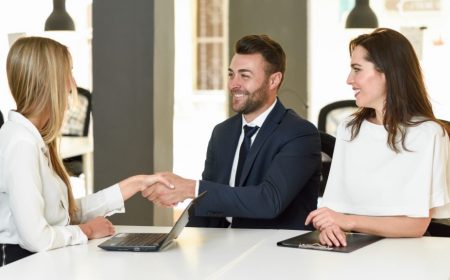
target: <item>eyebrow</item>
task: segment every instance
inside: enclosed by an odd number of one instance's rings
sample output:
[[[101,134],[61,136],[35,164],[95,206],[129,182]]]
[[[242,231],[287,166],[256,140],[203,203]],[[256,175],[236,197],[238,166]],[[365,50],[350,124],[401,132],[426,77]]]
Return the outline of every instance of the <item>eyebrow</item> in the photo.
[[[239,73],[248,73],[253,74],[253,72],[251,70],[247,69],[240,69],[236,71]],[[235,72],[230,68],[228,68],[228,72]]]
[[[357,63],[353,63],[352,65],[351,63],[351,67],[353,67],[357,66],[361,67],[362,65]]]

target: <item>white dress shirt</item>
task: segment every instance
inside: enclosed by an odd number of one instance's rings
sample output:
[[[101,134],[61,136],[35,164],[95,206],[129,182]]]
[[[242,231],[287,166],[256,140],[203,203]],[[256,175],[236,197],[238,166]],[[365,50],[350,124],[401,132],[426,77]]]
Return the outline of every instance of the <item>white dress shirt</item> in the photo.
[[[9,121],[4,124],[0,131],[0,243],[17,244],[30,251],[35,252],[71,245],[86,243],[87,238],[78,225],[71,225],[68,210],[68,196],[66,186],[59,176],[53,171],[49,158],[47,147],[36,127],[27,119],[19,113],[12,111],[9,114]],[[124,203],[118,184],[94,194],[77,200],[78,211],[77,218],[81,223],[98,216],[108,215],[117,212],[124,212]]]
[[[243,115],[242,116],[242,123],[241,134],[236,149],[232,167],[230,176],[230,180],[229,183],[230,187],[234,187],[235,185],[235,181],[237,166],[238,165],[240,148],[244,138],[244,126],[246,125],[250,127],[254,127],[257,126],[261,128],[264,122],[274,107],[277,101],[277,99],[275,99],[274,103],[265,111],[256,118],[251,122],[247,123]],[[258,134],[260,129],[258,129],[255,134],[251,137],[251,145],[253,144],[254,140]],[[232,217],[226,217],[226,218],[230,223],[231,225],[232,221]]]
[[[232,187],[234,187],[236,172],[237,166],[238,164],[240,147],[244,137],[244,129],[243,129],[245,125],[252,127],[257,126],[261,128],[263,124],[267,117],[273,109],[278,99],[276,99],[271,106],[251,122],[247,123],[243,115],[242,116],[242,125],[240,137],[236,149],[232,167],[229,184]],[[197,179],[195,189],[195,197],[197,197],[199,193],[199,181]],[[259,128],[251,138],[251,145],[253,142],[259,132]],[[232,219],[226,218],[230,221]]]
[[[404,145],[411,151],[395,152],[388,147],[387,140],[387,132],[384,126],[374,124],[368,121],[363,121],[358,136],[350,142],[351,129],[346,127],[349,119],[345,120],[338,128],[331,168],[321,206],[325,206],[342,213],[375,216],[390,216],[429,217],[431,208],[431,218],[450,218],[450,144],[449,137],[437,123],[428,121],[412,127],[408,127]]]

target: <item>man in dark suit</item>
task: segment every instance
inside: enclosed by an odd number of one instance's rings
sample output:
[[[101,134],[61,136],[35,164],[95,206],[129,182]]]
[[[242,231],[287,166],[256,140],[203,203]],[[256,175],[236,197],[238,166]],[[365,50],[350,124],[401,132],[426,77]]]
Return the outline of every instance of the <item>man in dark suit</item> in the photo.
[[[195,209],[195,216],[190,218],[189,225],[207,227],[227,227],[248,228],[306,229],[304,223],[307,215],[316,208],[317,202],[321,160],[320,141],[317,129],[309,122],[301,118],[293,111],[285,108],[277,98],[278,90],[283,80],[286,60],[284,51],[278,43],[264,35],[249,35],[236,42],[235,53],[230,64],[228,85],[232,99],[232,108],[238,114],[217,125],[213,131],[208,147],[204,170],[200,181],[183,178],[171,173],[164,173],[165,177],[173,184],[173,190],[163,186],[154,186],[144,191],[143,195],[156,204],[168,207],[187,198],[192,198],[205,191],[207,192]]]

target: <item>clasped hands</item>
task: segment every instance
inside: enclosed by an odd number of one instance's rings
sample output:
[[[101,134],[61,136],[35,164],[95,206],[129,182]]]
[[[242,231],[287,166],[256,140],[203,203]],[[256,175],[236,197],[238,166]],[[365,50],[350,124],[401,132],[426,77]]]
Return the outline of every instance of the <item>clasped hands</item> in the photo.
[[[340,213],[334,211],[326,207],[322,207],[311,212],[306,218],[305,225],[312,224],[316,229],[320,231],[319,240],[322,245],[335,246],[347,246],[345,231],[351,231],[352,225],[350,219],[347,215]]]
[[[186,199],[195,197],[195,188],[196,182],[195,180],[187,179],[177,175],[170,172],[164,172],[155,174],[162,179],[149,186],[141,191],[142,196],[152,202],[156,205],[164,207],[172,207]]]

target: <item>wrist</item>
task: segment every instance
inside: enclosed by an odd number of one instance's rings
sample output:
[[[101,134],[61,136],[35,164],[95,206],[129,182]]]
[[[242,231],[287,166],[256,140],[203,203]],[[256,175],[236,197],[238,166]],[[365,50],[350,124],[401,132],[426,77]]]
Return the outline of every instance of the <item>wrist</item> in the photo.
[[[195,198],[196,196],[196,184],[197,184],[196,180],[189,180],[188,189],[187,187],[187,192],[186,196],[189,198]]]
[[[79,226],[83,233],[87,236],[88,240],[92,239],[93,230],[92,229],[88,224],[80,224]]]
[[[354,231],[354,230],[356,226],[356,220],[354,215],[343,214],[347,217],[347,228],[344,230],[349,231]]]

